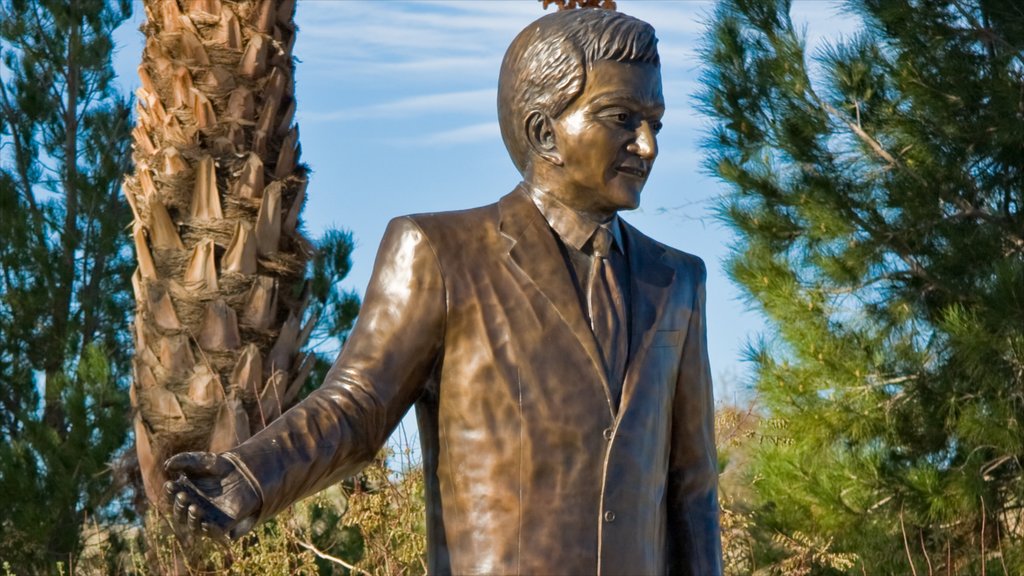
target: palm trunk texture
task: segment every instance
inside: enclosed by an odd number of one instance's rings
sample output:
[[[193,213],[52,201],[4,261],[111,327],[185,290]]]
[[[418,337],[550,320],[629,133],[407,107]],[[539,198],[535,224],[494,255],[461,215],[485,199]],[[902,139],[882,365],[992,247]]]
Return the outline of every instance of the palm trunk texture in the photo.
[[[297,227],[307,182],[307,169],[299,163],[298,127],[292,124],[295,109],[292,49],[295,37],[294,0],[146,0],[145,46],[137,95],[137,125],[133,131],[135,171],[125,181],[124,192],[134,213],[133,234],[138,264],[132,283],[136,300],[134,377],[131,392],[137,453],[147,496],[153,505],[162,502],[163,461],[175,453],[193,450],[223,451],[242,441],[280,415],[293,400],[313,365],[313,356],[300,353],[314,323],[312,318],[303,323],[308,299],[303,277],[312,248]]]

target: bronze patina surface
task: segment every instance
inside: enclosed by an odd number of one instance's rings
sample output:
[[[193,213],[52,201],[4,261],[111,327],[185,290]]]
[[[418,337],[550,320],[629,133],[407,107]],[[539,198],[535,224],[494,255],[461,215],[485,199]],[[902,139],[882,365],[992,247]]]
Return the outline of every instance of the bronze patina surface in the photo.
[[[577,9],[547,15],[527,27],[511,44],[500,72],[498,104],[502,135],[524,181],[494,204],[465,211],[407,216],[392,220],[383,239],[357,325],[321,388],[250,440],[224,454],[189,453],[168,460],[168,472],[184,476],[166,487],[178,521],[196,531],[234,537],[295,501],[355,473],[371,460],[410,407],[416,406],[425,466],[429,569],[433,574],[717,574],[721,573],[712,390],[705,334],[705,266],[699,258],[657,243],[620,219],[616,212],[636,208],[657,153],[657,135],[664,109],[656,41],[652,27],[619,12]]]

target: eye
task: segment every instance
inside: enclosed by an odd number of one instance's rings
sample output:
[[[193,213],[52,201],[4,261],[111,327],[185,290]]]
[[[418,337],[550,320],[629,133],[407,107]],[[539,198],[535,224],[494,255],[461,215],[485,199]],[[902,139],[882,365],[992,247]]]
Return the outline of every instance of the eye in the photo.
[[[620,106],[611,106],[598,111],[597,116],[605,121],[619,125],[626,126],[636,121],[634,113],[627,108]]]
[[[660,120],[656,120],[649,123],[651,129],[654,133],[658,133],[663,129],[663,124]]]

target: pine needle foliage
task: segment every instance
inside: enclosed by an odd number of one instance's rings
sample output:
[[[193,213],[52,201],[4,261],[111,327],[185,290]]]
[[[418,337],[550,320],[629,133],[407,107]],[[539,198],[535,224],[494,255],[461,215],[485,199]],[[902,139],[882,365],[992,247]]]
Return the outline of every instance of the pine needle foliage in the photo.
[[[132,217],[119,198],[120,179],[130,165],[128,146],[130,107],[113,85],[111,31],[131,14],[131,3],[105,0],[1,0],[0,5],[0,495],[0,558],[17,574],[44,573],[60,562],[70,565],[81,547],[82,526],[116,515],[121,508],[112,504],[115,483],[109,463],[124,446],[127,434],[128,337],[124,330],[130,308],[129,282],[131,258],[124,229]]]
[[[725,0],[716,8],[703,49],[704,71],[701,103],[713,122],[706,141],[707,169],[730,186],[720,206],[721,217],[738,236],[727,264],[730,275],[770,323],[772,334],[749,346],[759,398],[773,417],[785,420],[791,441],[761,445],[755,458],[756,524],[769,537],[759,538],[761,559],[816,574],[1023,574],[1024,429],[1024,9],[1011,0],[855,0],[845,3],[846,16],[859,18],[860,31],[808,55],[804,34],[793,26],[786,0]]]

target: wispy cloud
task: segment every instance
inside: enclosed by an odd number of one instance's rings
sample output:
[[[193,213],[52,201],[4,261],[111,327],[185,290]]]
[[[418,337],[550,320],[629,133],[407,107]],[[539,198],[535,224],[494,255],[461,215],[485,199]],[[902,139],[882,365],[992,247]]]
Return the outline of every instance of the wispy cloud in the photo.
[[[529,22],[545,14],[539,3],[522,0],[493,2],[461,0],[434,0],[411,2],[306,2],[298,12],[300,29],[296,54],[314,74],[334,78],[346,76],[377,77],[399,74],[418,75],[425,78],[431,75],[460,75],[493,82],[497,67],[509,42]],[[715,4],[710,0],[633,1],[619,9],[653,23],[660,33],[663,69],[689,73],[696,65],[695,45]]]
[[[336,121],[363,120],[367,118],[393,117],[398,118],[452,112],[462,114],[494,112],[495,107],[496,89],[486,89],[450,92],[413,96],[376,104],[322,112],[312,111],[299,113],[300,120],[309,121]]]
[[[513,2],[509,1],[495,2],[481,2],[461,0],[424,0],[422,4],[447,8],[455,11],[466,12],[503,18],[512,17],[520,17],[534,19],[541,15],[538,10],[539,4],[531,4],[527,2]]]
[[[424,134],[396,141],[397,144],[416,146],[457,145],[469,144],[500,139],[500,131],[499,124],[495,121],[468,125],[454,129]]]
[[[489,76],[496,76],[495,69],[500,63],[500,56],[453,56],[425,57],[421,55],[415,58],[407,60],[380,63],[373,66],[375,70],[387,74],[403,72],[407,73],[434,74],[444,72],[466,76],[471,75],[475,76],[480,73],[485,73]]]
[[[324,2],[315,4],[315,8],[298,12],[302,18],[300,40],[308,43],[315,53],[318,47],[328,49],[332,40],[345,37],[347,44],[358,46],[357,50],[377,57],[427,55],[470,53],[494,47],[494,35],[511,37],[534,17],[538,16],[537,7],[524,2],[484,3],[465,2],[379,2],[371,4],[350,2]]]
[[[682,0],[670,1],[658,0],[658,1],[619,3],[619,9],[631,15],[647,21],[654,25],[660,36],[679,34],[686,36],[702,34],[707,17],[714,12],[715,4],[714,0]]]

